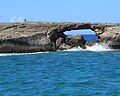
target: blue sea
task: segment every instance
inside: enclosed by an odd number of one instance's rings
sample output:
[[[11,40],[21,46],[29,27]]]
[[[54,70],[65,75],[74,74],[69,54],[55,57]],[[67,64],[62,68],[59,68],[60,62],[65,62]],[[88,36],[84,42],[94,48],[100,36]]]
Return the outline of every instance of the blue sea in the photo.
[[[80,48],[75,48],[68,50],[61,51],[55,52],[36,53],[22,54],[0,54],[0,96],[120,96],[120,51],[111,50],[105,49],[105,47],[99,45],[98,47],[97,45],[91,48],[88,48],[88,50],[83,50]]]

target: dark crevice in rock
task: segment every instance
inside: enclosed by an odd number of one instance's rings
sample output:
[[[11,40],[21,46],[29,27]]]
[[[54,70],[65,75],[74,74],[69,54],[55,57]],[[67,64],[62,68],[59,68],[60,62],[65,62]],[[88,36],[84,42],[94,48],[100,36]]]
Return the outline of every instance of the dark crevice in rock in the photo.
[[[0,53],[6,53],[6,52],[10,53],[29,52],[48,51],[52,51],[68,49],[73,47],[80,46],[83,48],[85,48],[86,41],[85,40],[83,36],[81,35],[66,36],[64,33],[65,31],[76,30],[88,29],[93,30],[98,37],[98,40],[88,45],[91,45],[97,42],[98,43],[103,43],[111,47],[111,48],[118,49],[120,48],[120,27],[118,24],[114,24],[92,23],[82,23],[64,22],[27,22],[27,24],[25,26],[24,23],[20,25],[19,23],[6,23],[0,24]],[[25,30],[25,31],[21,32],[19,32],[19,27],[21,31],[22,30]]]

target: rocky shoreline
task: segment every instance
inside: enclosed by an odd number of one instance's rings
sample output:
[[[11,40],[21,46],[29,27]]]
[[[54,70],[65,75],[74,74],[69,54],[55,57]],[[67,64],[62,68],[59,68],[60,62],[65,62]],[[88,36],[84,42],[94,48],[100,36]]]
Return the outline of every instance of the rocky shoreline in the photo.
[[[65,22],[27,22],[26,25],[23,21],[23,23],[0,23],[0,53],[22,53],[37,52],[54,51],[67,49],[79,46],[84,49],[85,49],[86,41],[82,35],[78,34],[71,36],[66,36],[64,33],[64,32],[72,30],[76,30],[89,29],[95,32],[96,36],[98,36],[98,40],[93,42],[90,44],[87,45],[92,45],[96,43],[96,42],[99,43],[105,44],[111,48],[114,49],[120,49],[120,26],[119,24],[95,23],[83,23]]]

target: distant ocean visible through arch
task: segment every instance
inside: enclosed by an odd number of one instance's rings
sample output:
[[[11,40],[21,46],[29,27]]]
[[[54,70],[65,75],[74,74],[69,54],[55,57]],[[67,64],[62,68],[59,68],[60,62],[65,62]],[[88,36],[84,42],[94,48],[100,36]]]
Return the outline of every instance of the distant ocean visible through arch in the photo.
[[[79,34],[83,35],[83,37],[88,41],[86,42],[91,42],[97,40],[98,38],[95,34],[95,32],[89,29],[86,29],[82,30],[73,30],[64,32],[66,36],[67,34],[69,36],[70,35]]]

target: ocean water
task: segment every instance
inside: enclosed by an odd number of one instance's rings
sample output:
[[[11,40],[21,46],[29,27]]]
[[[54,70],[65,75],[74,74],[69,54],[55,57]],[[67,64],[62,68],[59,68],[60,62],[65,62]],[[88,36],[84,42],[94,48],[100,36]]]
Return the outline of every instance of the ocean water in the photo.
[[[108,48],[104,46],[98,45],[96,45],[91,47],[87,47],[87,50],[82,50],[80,47],[62,51],[54,52],[37,53],[25,54],[0,54],[0,96],[120,96],[120,52],[119,50],[115,51]]]
[[[89,43],[98,39],[98,37],[94,34],[82,34],[85,39],[87,43]],[[68,34],[70,35],[65,34],[68,36],[74,35],[72,34]]]
[[[86,40],[87,43],[97,40],[99,38],[94,34],[83,34],[83,36]]]

